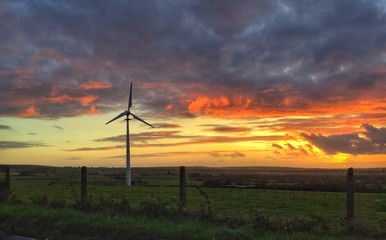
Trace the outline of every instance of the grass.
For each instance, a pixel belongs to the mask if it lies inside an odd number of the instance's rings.
[[[194,218],[170,217],[156,217],[145,214],[128,214],[108,211],[86,212],[68,208],[47,208],[39,205],[0,203],[0,228],[15,234],[33,237],[40,239],[226,239],[334,239],[382,239],[382,235],[369,235],[360,231],[351,231],[350,229],[363,223],[348,226],[336,219],[330,222],[333,219],[304,219],[300,218],[290,219],[285,218],[271,219],[266,216],[257,215],[255,221],[247,223],[206,221]],[[331,227],[327,233],[323,227]]]
[[[232,239],[243,231],[238,229],[230,230],[220,226],[210,226],[196,222],[182,220],[178,222],[163,218],[153,219],[145,216],[112,214],[108,212],[88,213],[76,211],[72,209],[47,209],[41,206],[35,205],[9,205],[1,204],[0,209],[1,227],[18,234],[40,238],[59,239],[145,239],[202,239],[202,233],[208,228],[208,239],[221,235],[223,232],[227,232]],[[242,237],[245,238],[247,233],[243,233]],[[192,232],[195,236],[191,236]]]
[[[346,207],[346,193],[333,192],[292,191],[278,190],[265,190],[259,189],[195,187],[187,185],[187,209],[191,211],[200,211],[204,208],[210,209],[213,213],[220,215],[230,215],[236,217],[248,218],[254,210],[277,216],[307,216],[315,213],[327,216],[345,217]],[[87,178],[89,182],[88,191],[89,200],[95,203],[109,199],[113,201],[119,201],[124,196],[133,208],[138,208],[143,200],[159,198],[169,205],[178,206],[178,176],[161,176],[149,175],[150,179],[146,180],[146,176],[141,176],[141,181],[152,181],[153,185],[126,187],[116,184],[116,179],[107,176],[91,175]],[[39,203],[47,200],[61,202],[65,205],[74,205],[80,197],[79,175],[54,175],[52,176],[12,176],[12,192],[16,198],[25,202]],[[386,194],[362,193],[356,193],[355,198],[358,216],[372,218],[386,218],[385,202]]]
[[[339,192],[324,192],[277,190],[246,188],[218,188],[202,186],[198,180],[188,178],[187,197],[187,211],[182,218],[178,210],[178,176],[174,173],[152,171],[132,176],[137,185],[129,188],[122,186],[125,180],[118,174],[105,175],[104,169],[92,169],[88,175],[88,202],[80,203],[80,170],[72,168],[59,168],[54,171],[50,169],[42,172],[34,172],[29,169],[13,172],[11,178],[12,194],[8,203],[0,204],[0,227],[9,231],[34,237],[45,238],[53,234],[55,239],[66,239],[70,238],[83,239],[120,239],[119,236],[129,236],[134,239],[346,239],[383,239],[386,235],[386,200],[386,194],[376,193],[355,193],[356,213],[356,220],[347,225],[345,218],[346,204],[346,194]]]

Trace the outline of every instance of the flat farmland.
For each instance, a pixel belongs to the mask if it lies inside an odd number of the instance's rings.
[[[256,170],[246,169],[228,169],[188,168],[186,183],[187,201],[186,206],[187,212],[206,212],[223,217],[242,218],[248,218],[257,213],[279,216],[301,216],[318,215],[346,217],[345,171],[318,171],[271,169]],[[172,210],[177,208],[179,203],[179,176],[178,168],[141,168],[133,170],[133,187],[124,187],[124,169],[94,168],[88,170],[87,180],[88,186],[88,199],[91,204],[97,205],[101,202],[118,204],[123,202],[133,208],[139,208],[143,202],[155,201]],[[17,166],[11,172],[11,186],[13,197],[24,202],[55,202],[62,205],[73,205],[80,201],[80,168],[60,168]],[[367,172],[357,177],[357,189],[362,190],[355,194],[356,212],[358,216],[373,218],[385,218],[386,209],[385,205],[386,195],[383,191],[385,180],[383,172],[376,172],[378,176]],[[366,189],[362,186],[373,186]]]
[[[154,239],[154,236],[163,236],[167,239],[281,239],[285,238],[298,239],[320,239],[321,234],[327,235],[325,239],[381,239],[385,234],[386,214],[385,173],[383,169],[357,170],[355,176],[355,222],[346,222],[346,171],[338,170],[271,168],[186,168],[186,208],[180,208],[180,183],[179,168],[133,168],[133,187],[124,187],[124,169],[114,168],[87,168],[87,199],[81,199],[81,169],[72,167],[62,168],[35,166],[11,166],[11,194],[7,202],[0,205],[0,227],[29,236],[44,237],[51,235],[59,239],[64,236],[71,238],[87,236],[83,239],[103,239],[107,238],[120,239],[120,235],[135,238],[149,236],[142,239]],[[49,225],[58,230],[54,233],[38,226]],[[5,180],[5,173],[0,171],[0,179]],[[145,226],[152,226],[152,230],[147,230]],[[25,225],[32,227],[18,228]],[[133,227],[127,228],[128,224]]]

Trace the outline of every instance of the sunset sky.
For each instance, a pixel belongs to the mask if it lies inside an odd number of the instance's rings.
[[[321,0],[195,1],[189,0],[135,1],[1,0],[0,5],[0,164],[33,164],[59,166],[104,166],[119,167],[125,165],[125,123],[122,119],[105,126],[105,123],[127,108],[130,82],[133,82],[133,112],[157,128],[152,128],[135,120],[130,121],[132,166],[271,166],[340,168],[345,167],[386,167],[386,0]]]

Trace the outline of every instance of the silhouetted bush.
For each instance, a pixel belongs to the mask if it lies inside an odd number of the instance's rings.
[[[44,206],[48,206],[49,201],[48,200],[47,196],[43,195],[42,196],[38,196],[32,197],[30,199],[33,203]]]
[[[376,207],[377,211],[383,212],[386,212],[386,196],[379,196],[377,200],[376,199],[377,205]]]
[[[156,197],[158,198],[147,199],[141,202],[140,205],[139,211],[140,213],[152,216],[156,216],[167,215],[171,213],[168,209],[167,207],[167,203],[160,198]]]
[[[272,224],[268,216],[259,211],[256,211],[253,216],[252,220],[252,224],[255,229],[273,229]]]

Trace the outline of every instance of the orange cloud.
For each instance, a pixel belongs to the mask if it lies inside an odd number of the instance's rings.
[[[97,98],[96,96],[92,95],[87,95],[89,96],[85,96],[83,97],[77,98],[77,102],[78,100],[82,105],[83,106],[88,106],[89,104],[94,102]]]
[[[173,109],[174,105],[171,103],[169,103],[165,108],[166,111],[169,111]]]
[[[25,118],[37,116],[39,115],[39,113],[38,109],[34,106],[31,106],[29,107],[25,110],[19,114],[19,117],[25,117]]]
[[[378,66],[371,69],[370,71],[374,73],[385,74],[386,72],[386,66],[382,65],[383,66]]]
[[[62,103],[75,101],[75,98],[71,97],[67,95],[61,95],[59,96],[58,96],[46,98],[44,100],[48,101],[50,103]]]
[[[67,95],[61,95],[59,96],[58,96],[46,98],[44,100],[48,101],[50,103],[60,103],[73,102],[77,102],[81,103],[82,106],[87,106],[95,101],[98,98],[94,95],[89,95],[81,97],[71,97]]]
[[[92,105],[94,106],[91,106],[87,112],[86,113],[86,114],[91,115],[98,114],[102,113],[95,107],[97,106]]]
[[[113,86],[112,85],[110,82],[104,81],[97,81],[91,80],[79,85],[80,88],[85,90],[94,89],[109,89]]]
[[[369,95],[359,99],[346,99],[342,97],[336,97],[328,98],[324,101],[320,101],[305,99],[300,96],[283,96],[280,101],[276,101],[257,97],[253,98],[237,94],[229,96],[222,96],[218,97],[209,95],[199,95],[181,100],[181,102],[186,108],[189,113],[197,115],[201,115],[224,118],[231,117],[267,117],[301,116],[314,117],[319,116],[367,114],[377,114],[386,113],[386,97],[382,97]],[[347,121],[350,119],[341,119],[341,121]]]
[[[207,107],[210,100],[208,97],[198,97],[197,99],[193,101],[189,104],[188,109],[190,113],[196,113],[200,112],[203,108]]]
[[[191,101],[183,100],[188,103],[188,109],[189,113],[194,114],[201,113],[207,115],[213,115],[217,116],[222,115],[238,115],[236,114],[232,114],[233,111],[239,111],[240,109],[245,110],[249,108],[252,101],[250,98],[241,96],[236,96],[229,98],[224,96],[216,97],[202,96],[198,96],[195,100]]]
[[[69,116],[73,116],[86,115],[96,115],[101,114],[101,111],[95,106],[93,105],[88,108],[86,109],[77,110],[70,113],[69,112]]]

